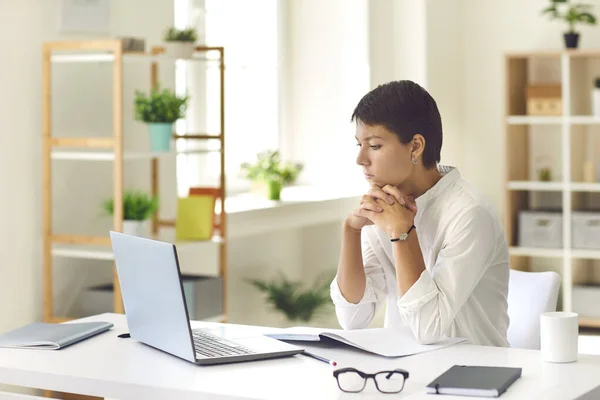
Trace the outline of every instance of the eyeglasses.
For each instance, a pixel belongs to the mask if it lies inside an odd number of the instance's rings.
[[[340,369],[334,371],[333,375],[336,379],[340,390],[350,393],[357,393],[362,391],[365,387],[368,379],[372,378],[378,391],[391,394],[400,392],[403,388],[406,380],[409,376],[408,371],[401,369],[382,371],[372,374],[365,373],[354,368],[349,367]]]

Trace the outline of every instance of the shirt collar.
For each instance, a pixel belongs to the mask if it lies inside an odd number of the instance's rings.
[[[422,195],[415,199],[415,202],[417,206],[417,210],[425,209],[432,199],[433,199],[445,189],[461,177],[460,173],[457,168],[451,166],[443,165],[438,165],[438,170],[442,175],[442,177],[435,185]]]

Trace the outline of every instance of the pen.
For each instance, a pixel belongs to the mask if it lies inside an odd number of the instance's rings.
[[[304,352],[300,353],[318,360],[329,364],[333,366],[337,366],[337,362],[333,361],[328,359],[306,351],[302,351]]]

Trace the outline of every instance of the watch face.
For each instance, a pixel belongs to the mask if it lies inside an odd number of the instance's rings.
[[[405,241],[407,239],[408,235],[407,233],[404,233],[400,234],[399,238],[400,240]]]

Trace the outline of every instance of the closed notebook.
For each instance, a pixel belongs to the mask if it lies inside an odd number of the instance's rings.
[[[0,335],[0,347],[27,349],[44,349],[53,350],[60,349],[108,330],[113,327],[113,323],[103,322],[69,323],[59,324],[35,322]]]
[[[479,366],[465,366],[455,365],[449,369],[433,381],[427,387],[428,393],[468,396],[491,397],[498,397],[508,389],[521,376],[522,368],[499,367]]]

